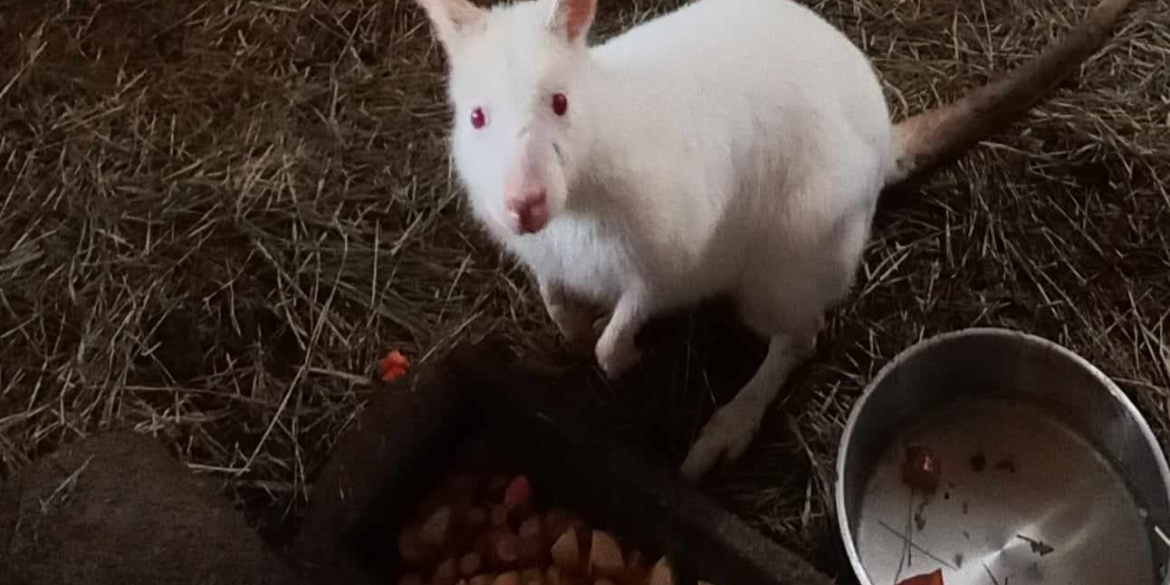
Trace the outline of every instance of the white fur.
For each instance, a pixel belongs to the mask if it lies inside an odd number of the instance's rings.
[[[533,270],[552,318],[571,341],[594,343],[589,321],[566,299],[575,295],[613,309],[596,344],[597,361],[609,376],[618,376],[640,359],[632,338],[648,318],[719,293],[736,298],[747,325],[770,339],[768,356],[751,382],[711,419],[681,469],[685,477],[697,479],[721,458],[736,459],[752,440],[763,414],[793,368],[810,356],[826,310],[847,296],[867,240],[878,194],[894,171],[890,117],[877,77],[862,52],[814,12],[790,0],[700,0],[592,48],[566,39],[547,23],[565,7],[592,11],[591,0],[531,0],[489,10],[447,48],[451,63],[450,96],[455,108],[453,143],[455,166],[469,193],[473,211],[498,241]],[[516,161],[521,128],[557,144],[541,179],[548,187],[552,220],[538,233],[519,235],[505,220],[503,184]],[[568,116],[551,115],[547,96],[559,90],[569,98]],[[486,109],[489,125],[477,131],[469,122],[471,108]],[[420,0],[425,6],[465,0]]]

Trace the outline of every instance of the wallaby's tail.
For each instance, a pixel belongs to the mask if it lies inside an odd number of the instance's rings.
[[[988,135],[998,131],[1036,105],[1045,95],[1068,77],[1105,42],[1114,24],[1132,0],[1100,0],[1083,23],[1071,31],[1064,40],[1051,46],[1029,62],[972,91],[955,102],[907,118],[894,126],[895,165],[886,181],[887,187],[920,181],[940,166]]]

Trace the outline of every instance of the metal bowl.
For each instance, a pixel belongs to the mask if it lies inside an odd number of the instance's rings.
[[[1170,527],[1170,471],[1161,447],[1135,407],[1109,378],[1077,354],[1042,338],[1007,330],[978,328],[945,334],[914,345],[885,366],[855,405],[844,432],[837,459],[836,510],[846,552],[862,585],[892,585],[909,577],[941,570],[945,585],[1102,584],[1170,584],[1166,569],[1170,544],[1164,539]],[[938,461],[942,479],[932,495],[903,483],[902,468],[908,444],[926,446]]]

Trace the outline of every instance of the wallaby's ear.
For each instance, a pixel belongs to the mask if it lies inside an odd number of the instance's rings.
[[[453,52],[462,36],[471,28],[481,23],[487,11],[477,6],[468,0],[415,0],[424,10],[431,22],[436,36],[449,55]]]
[[[549,26],[552,31],[571,43],[584,42],[593,21],[596,10],[597,0],[552,0],[552,7],[549,19]]]

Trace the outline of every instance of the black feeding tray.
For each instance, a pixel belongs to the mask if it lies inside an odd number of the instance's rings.
[[[593,525],[610,531],[625,545],[668,556],[680,585],[693,585],[698,578],[718,585],[826,585],[833,582],[797,555],[769,540],[677,478],[675,470],[658,465],[611,440],[600,425],[590,424],[591,413],[573,403],[574,390],[584,386],[582,374],[540,371],[522,365],[499,345],[485,344],[457,349],[430,367],[412,374],[413,391],[378,395],[334,449],[335,454],[315,483],[310,510],[302,526],[295,557],[322,582],[395,584],[400,570],[396,542],[399,527],[453,461],[462,443],[476,436],[519,463],[539,493],[549,493],[560,505],[577,511]]]

